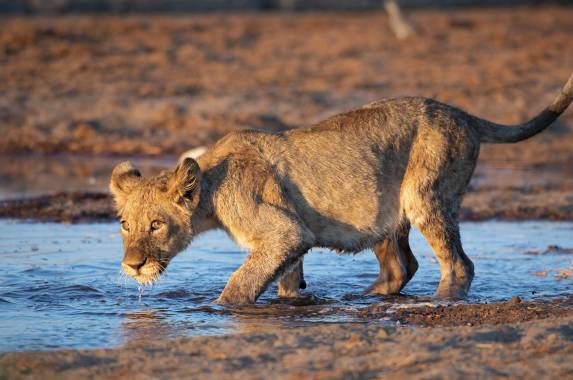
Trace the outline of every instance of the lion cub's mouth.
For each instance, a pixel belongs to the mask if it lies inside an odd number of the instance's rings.
[[[164,272],[166,265],[156,260],[152,260],[148,259],[144,265],[137,270],[123,263],[121,265],[124,272],[129,276],[135,279],[139,284],[144,285],[150,285],[158,281],[162,273]]]

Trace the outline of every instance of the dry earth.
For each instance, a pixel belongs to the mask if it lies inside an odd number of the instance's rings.
[[[383,12],[354,13],[244,14],[165,16],[82,16],[3,18],[0,23],[0,121],[3,137],[0,141],[0,153],[41,152],[68,152],[126,154],[178,154],[196,145],[208,145],[227,131],[249,126],[275,130],[309,124],[380,98],[410,95],[433,97],[458,106],[474,114],[500,122],[515,123],[533,115],[548,103],[573,70],[573,7],[536,7],[483,10],[465,9],[454,11],[416,11],[410,15],[420,35],[402,42],[394,39]],[[573,115],[570,110],[551,130],[540,137],[514,147],[486,147],[481,157],[485,160],[512,160],[529,164],[573,162],[573,141],[570,137]]]

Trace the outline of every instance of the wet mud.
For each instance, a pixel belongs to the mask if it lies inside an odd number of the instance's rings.
[[[52,221],[70,223],[102,221],[112,220],[116,214],[113,208],[113,203],[110,195],[103,193],[60,193],[53,195],[41,196],[28,199],[8,200],[0,201],[0,217],[7,218],[16,218],[40,221]]]
[[[370,318],[376,319],[384,316],[405,325],[432,327],[457,326],[499,325],[512,324],[540,319],[573,316],[573,297],[547,302],[523,302],[520,297],[516,296],[506,302],[498,302],[490,304],[480,304],[440,305],[422,306],[410,308],[397,308],[374,306],[361,311],[361,314]]]
[[[425,327],[417,328],[385,327],[374,324],[321,324],[292,329],[259,330],[221,337],[200,337],[167,341],[151,341],[139,342],[114,350],[93,350],[61,351],[50,353],[11,353],[0,355],[0,376],[12,379],[40,379],[53,378],[66,379],[89,378],[178,378],[183,377],[225,379],[251,378],[256,379],[276,378],[281,379],[304,378],[326,379],[339,378],[467,378],[527,378],[568,377],[573,369],[571,354],[573,347],[573,316],[569,314],[548,320],[537,320],[521,323],[472,327],[464,326],[437,328]]]

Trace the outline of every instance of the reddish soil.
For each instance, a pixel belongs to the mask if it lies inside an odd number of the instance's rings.
[[[353,13],[245,14],[166,16],[61,16],[2,19],[0,30],[0,121],[3,137],[0,141],[0,152],[68,152],[128,154],[178,154],[193,146],[210,144],[226,132],[239,128],[256,127],[277,130],[314,122],[380,98],[409,95],[433,97],[461,107],[474,114],[500,122],[513,123],[524,120],[543,108],[570,74],[573,63],[573,7],[524,8],[444,11],[416,11],[409,14],[420,35],[401,42],[393,38],[384,12]],[[486,146],[482,153],[483,160],[511,160],[529,164],[573,162],[573,139],[565,137],[571,133],[573,118],[571,110],[548,133],[516,146]]]
[[[523,302],[517,296],[509,301],[502,303],[468,305],[464,304],[444,306],[427,306],[412,308],[399,308],[388,313],[391,306],[384,304],[383,306],[375,305],[360,311],[361,315],[374,319],[378,319],[389,316],[393,320],[399,321],[404,324],[429,327],[494,325],[513,324],[533,320],[569,316],[573,316],[573,298],[569,298],[550,302]]]

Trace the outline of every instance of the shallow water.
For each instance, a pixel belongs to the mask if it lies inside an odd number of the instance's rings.
[[[159,339],[183,336],[221,334],[243,331],[258,331],[266,326],[277,325],[288,327],[317,322],[352,322],[391,323],[383,320],[373,321],[359,316],[358,310],[374,303],[391,302],[401,307],[428,301],[439,280],[438,266],[428,246],[416,230],[411,236],[411,244],[420,264],[419,272],[403,292],[408,296],[395,299],[361,295],[362,291],[375,280],[378,266],[373,254],[366,252],[353,256],[336,254],[317,248],[305,257],[305,277],[309,287],[296,302],[278,303],[275,285],[263,295],[257,305],[238,308],[222,308],[211,303],[218,295],[232,271],[239,266],[246,255],[221,231],[209,232],[197,238],[191,247],[174,259],[165,275],[159,283],[140,292],[135,282],[120,275],[121,243],[116,223],[71,225],[29,223],[0,220],[0,256],[3,264],[0,270],[0,351],[111,347],[141,339]],[[462,224],[462,235],[466,249],[476,265],[476,275],[468,302],[485,302],[506,300],[515,295],[525,299],[558,297],[571,293],[573,280],[569,277],[559,279],[560,270],[573,268],[573,255],[570,250],[554,248],[547,250],[548,245],[573,248],[573,222],[483,222]]]

